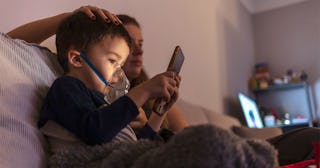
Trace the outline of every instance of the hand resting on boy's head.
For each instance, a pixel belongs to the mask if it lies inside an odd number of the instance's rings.
[[[83,6],[75,10],[73,13],[79,12],[79,11],[84,13],[89,17],[94,20],[97,18],[93,12],[93,11],[95,12],[108,23],[110,22],[110,20],[115,24],[122,24],[121,20],[114,14],[104,9],[93,6],[87,5],[88,6]]]
[[[66,18],[75,13],[80,12],[84,13],[90,18],[94,20],[98,17],[105,18],[103,19],[107,22],[111,22],[110,21],[115,24],[119,24],[123,23],[121,21],[117,16],[110,12],[104,9],[99,8],[94,6],[86,5],[88,6],[83,6],[77,9],[72,12],[67,12],[43,19],[31,22],[18,27],[14,29],[7,33],[11,38],[16,39],[21,39],[26,41],[30,43],[35,43],[39,44],[42,43],[42,42],[55,34],[58,27],[61,22]],[[94,16],[94,12],[98,14],[98,16]]]

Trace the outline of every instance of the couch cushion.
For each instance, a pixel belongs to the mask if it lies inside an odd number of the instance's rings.
[[[204,109],[206,115],[209,121],[209,123],[213,124],[217,126],[227,130],[231,130],[232,126],[241,126],[241,124],[238,119],[235,118],[223,113],[219,113],[211,111],[212,110]]]
[[[37,123],[39,111],[48,89],[56,78],[62,71],[57,61],[51,52],[45,48],[40,47],[34,44],[29,44],[20,40],[13,40],[5,34],[0,33],[0,64],[1,62],[0,71],[1,80],[0,83],[0,136],[0,159],[1,167],[12,168],[20,167],[29,168],[45,167],[46,163],[46,157],[44,148],[45,142],[43,137],[37,127]]]
[[[218,113],[203,107],[202,106],[193,104],[184,100],[179,99],[177,102],[177,105],[180,109],[187,120],[190,124],[191,125],[207,124],[208,123],[213,124],[220,127],[224,129],[231,130],[232,125],[233,126],[239,126],[241,125],[239,121],[237,119],[222,113]]]
[[[276,127],[258,128],[249,128],[244,126],[240,127],[235,126],[233,127],[232,128],[233,132],[239,136],[244,138],[255,139],[266,139],[280,135],[283,133],[281,128],[280,127]]]
[[[181,99],[178,99],[177,103],[176,104],[179,108],[185,117],[187,121],[188,121],[190,125],[195,125],[204,124],[208,123],[208,119],[207,119],[206,115],[202,109],[201,106],[192,104],[188,102]]]

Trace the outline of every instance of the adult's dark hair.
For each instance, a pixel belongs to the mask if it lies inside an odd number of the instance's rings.
[[[103,37],[108,36],[112,38],[117,37],[123,38],[127,43],[129,48],[131,48],[131,39],[128,33],[125,28],[121,25],[116,25],[112,23],[108,23],[104,20],[95,12],[96,20],[92,20],[85,14],[81,12],[78,12],[66,18],[60,25],[56,33],[56,43],[58,60],[60,64],[64,67],[65,71],[68,71],[64,64],[67,62],[67,53],[71,46],[72,47],[77,50],[84,52],[88,51],[89,47],[101,41]]]
[[[131,24],[132,24],[138,27],[139,28],[141,28],[140,25],[136,19],[128,15],[124,14],[120,14],[116,16],[121,20],[124,25]]]

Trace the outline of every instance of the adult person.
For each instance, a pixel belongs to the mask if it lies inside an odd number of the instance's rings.
[[[289,164],[295,162],[312,158],[313,151],[312,142],[315,141],[320,141],[320,129],[316,128],[304,128],[304,129],[292,131],[292,132],[268,139],[266,140],[278,150],[279,154],[278,158],[281,165]],[[121,14],[117,15],[122,22],[132,39],[133,44],[131,53],[124,64],[123,68],[130,81],[132,89],[133,88],[149,78],[143,69],[143,38],[140,25],[137,20],[133,17]],[[166,118],[167,127],[175,132],[181,131],[184,127],[188,126],[188,123],[177,106],[173,105],[169,111]],[[143,115],[145,113],[140,113],[139,118],[135,121],[134,126],[140,126],[147,121]],[[153,103],[154,102],[150,101],[144,105],[143,108],[148,116],[151,112]],[[291,147],[293,146],[298,146],[295,148]]]
[[[131,88],[133,88],[138,85],[149,79],[146,73],[143,68],[143,42],[144,42],[140,24],[135,18],[124,14],[119,14],[121,15],[117,15],[128,32],[132,40],[131,53],[124,64],[123,68],[129,80],[130,80]],[[181,112],[179,108],[174,104],[168,112],[165,122],[164,126],[174,132],[178,132],[185,128],[189,124]],[[151,100],[144,104],[143,109],[145,113],[141,112],[139,116],[135,122],[131,123],[134,127],[141,127],[146,122],[152,111],[153,101],[155,100]]]

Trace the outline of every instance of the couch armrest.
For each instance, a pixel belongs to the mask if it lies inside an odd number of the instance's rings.
[[[277,127],[259,128],[249,128],[244,126],[240,127],[236,126],[233,126],[232,129],[233,132],[239,136],[245,138],[263,139],[265,140],[266,139],[274,137],[282,134],[283,133],[281,128]]]
[[[241,124],[238,119],[235,118],[223,113],[219,113],[211,111],[212,110],[204,109],[207,112],[205,113],[208,119],[209,123],[213,124],[224,129],[229,130],[234,126],[241,126]]]
[[[207,124],[208,123],[208,119],[207,119],[206,115],[202,109],[199,105],[195,105],[183,100],[179,99],[178,100],[176,104],[179,108],[186,119],[189,123],[191,125]]]
[[[177,101],[177,105],[180,109],[182,113],[190,124],[191,125],[207,124],[209,123],[215,125],[224,129],[231,130],[232,125],[233,126],[241,126],[240,122],[235,118],[227,115],[223,113],[218,113],[211,110],[205,108],[199,105],[192,104],[186,101],[180,99]]]

